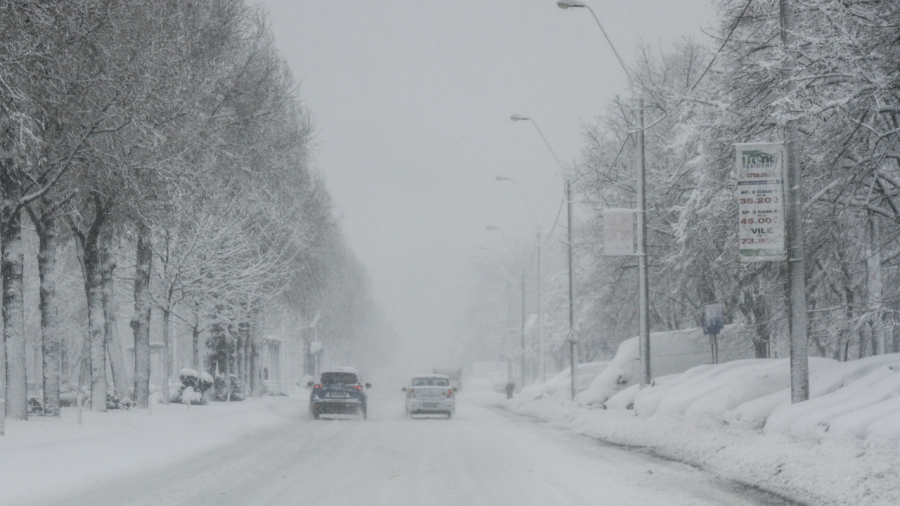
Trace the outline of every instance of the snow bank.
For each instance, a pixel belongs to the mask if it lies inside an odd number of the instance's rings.
[[[619,390],[605,400],[606,410],[587,409],[591,404],[557,403],[552,398],[495,400],[499,405],[614,444],[646,448],[653,453],[711,470],[725,477],[773,491],[809,504],[877,506],[900,503],[900,487],[895,486],[900,470],[900,354],[877,356],[843,363],[821,358],[810,358],[810,400],[794,404],[790,402],[790,365],[788,359],[763,359],[739,360],[717,365],[701,365],[680,373],[656,378],[651,386],[641,390],[637,384],[619,385],[618,375],[628,375],[628,362],[636,357],[636,341],[624,342],[616,357],[579,398],[584,399],[589,390],[596,400],[611,391],[610,384]]]
[[[522,389],[521,395],[533,400],[539,398],[547,396],[553,396],[568,399],[571,393],[571,371],[569,367],[562,371],[545,382],[538,384],[534,384]],[[591,362],[579,364],[576,367],[577,372],[576,381],[576,391],[580,392],[587,388],[600,373],[608,366],[609,362],[604,361],[600,362]]]
[[[882,506],[900,503],[900,488],[895,484],[900,471],[897,454],[900,449],[900,413],[896,412],[881,419],[869,426],[867,440],[845,437],[797,438],[785,433],[768,434],[761,430],[726,424],[714,417],[642,416],[629,409],[592,409],[571,403],[559,403],[547,398],[532,400],[506,400],[500,393],[485,393],[491,396],[478,399],[479,403],[496,405],[544,421],[547,426],[571,431],[620,446],[639,448],[643,452],[682,462],[710,471],[725,479],[777,493],[800,503],[821,506]],[[633,385],[607,402],[608,408],[637,388]]]
[[[615,356],[604,369],[592,382],[588,388],[576,396],[576,402],[583,405],[592,405],[601,404],[611,397],[618,391],[635,382],[633,362],[638,359],[639,342],[637,338],[632,338],[621,343]]]
[[[866,358],[841,364],[829,371],[826,377],[811,378],[810,400],[801,403],[780,405],[767,420],[765,427],[766,433],[789,433],[793,435],[809,435],[819,432],[827,432],[831,421],[841,416],[900,395],[900,353]]]
[[[900,413],[895,412],[880,419],[868,426],[867,432],[869,436],[874,439],[887,439],[895,441],[900,440]]]
[[[757,359],[739,360],[716,365],[700,365],[682,373],[657,378],[650,387],[639,389],[637,385],[628,386],[617,393],[612,392],[631,380],[627,364],[635,360],[637,340],[629,340],[622,344],[616,357],[579,398],[585,406],[589,395],[594,399],[606,398],[605,406],[611,409],[633,409],[636,414],[647,416],[675,416],[696,420],[704,419],[750,429],[764,428],[766,434],[789,434],[793,436],[854,436],[858,438],[875,437],[885,439],[900,439],[900,431],[889,424],[900,417],[900,354],[883,355],[842,363],[829,359],[809,358],[811,400],[795,404],[790,403],[790,365],[788,359]]]
[[[659,377],[684,372],[711,362],[711,353],[708,338],[702,334],[702,329],[687,329],[687,330],[651,333],[651,362],[653,375]],[[604,403],[618,392],[640,382],[640,348],[638,338],[634,337],[621,343],[614,358],[603,372],[597,376],[590,386],[575,398],[582,405],[599,405]],[[754,355],[752,347],[748,344],[746,339],[738,339],[737,328],[731,324],[725,328],[719,340],[719,355],[722,360],[728,362],[741,359],[752,359]]]

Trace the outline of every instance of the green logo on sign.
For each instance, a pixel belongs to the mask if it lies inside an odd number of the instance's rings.
[[[775,163],[775,158],[774,154],[769,153],[759,150],[741,151],[741,153],[743,166],[750,168],[757,168],[769,166]]]

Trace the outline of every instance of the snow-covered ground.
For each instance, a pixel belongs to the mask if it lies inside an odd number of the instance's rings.
[[[540,389],[529,387],[518,397],[509,401],[493,392],[483,392],[474,397],[483,402],[542,419],[551,425],[616,444],[634,446],[711,471],[722,476],[817,505],[840,504],[867,505],[900,505],[900,354],[878,356],[842,363],[825,359],[810,359],[811,400],[791,405],[789,390],[789,365],[787,360],[739,360],[717,365],[704,365],[656,379],[654,386],[641,389],[622,378],[628,368],[620,365],[634,360],[635,348],[626,340],[619,354],[573,402],[558,394],[532,395]]]
[[[63,407],[60,420],[33,416],[28,422],[6,420],[6,436],[0,436],[0,505],[20,504],[25,499],[57,494],[68,489],[113,479],[144,469],[164,465],[255,434],[286,419],[300,416],[302,402],[295,398],[267,397],[260,399],[189,407],[178,404],[165,405],[154,403],[150,414],[145,410],[110,411],[106,413],[83,412],[82,425],[78,425],[76,409]]]
[[[706,365],[657,379],[656,385],[642,390],[615,381],[605,402],[569,402],[567,372],[510,400],[497,391],[465,388],[454,420],[405,420],[401,394],[372,392],[368,422],[316,422],[307,417],[305,397],[273,397],[211,406],[155,405],[151,415],[143,410],[84,413],[84,423],[78,426],[74,409],[64,409],[62,419],[34,418],[27,422],[7,421],[7,434],[0,438],[0,504],[58,504],[56,498],[66,497],[69,505],[98,496],[92,504],[140,504],[149,489],[176,504],[196,504],[184,498],[218,497],[223,482],[235,490],[234,500],[286,498],[317,483],[333,481],[336,470],[352,469],[362,488],[324,487],[310,504],[332,504],[339,499],[362,504],[413,504],[427,497],[432,504],[570,504],[602,497],[653,504],[769,504],[750,498],[735,483],[758,487],[808,505],[900,505],[900,421],[900,355],[887,355],[843,363],[820,359],[811,361],[811,401],[791,405],[784,390],[787,380],[787,360],[741,360],[715,366]],[[582,367],[594,383],[610,380],[615,361]],[[628,451],[583,443],[582,435],[635,449]],[[529,416],[518,420],[502,416],[484,406]],[[680,467],[641,454],[648,453],[688,464]]]
[[[80,458],[45,470],[36,468],[18,473],[18,478],[31,480],[32,486],[14,496],[4,488],[15,480],[3,477],[4,504],[69,506],[236,505],[244,506],[281,504],[387,506],[423,505],[519,506],[643,504],[677,506],[750,506],[784,504],[688,466],[599,444],[564,431],[549,430],[521,417],[511,416],[467,402],[463,393],[452,421],[441,417],[409,419],[404,416],[403,395],[398,391],[372,393],[367,422],[354,417],[314,420],[306,415],[301,398],[259,400],[231,406],[214,405],[201,416],[202,408],[162,414],[158,423],[118,427],[99,418],[127,420],[130,416],[100,415],[92,422],[111,431],[97,430],[83,439],[71,425],[61,428],[56,440],[44,446],[29,424],[16,430],[35,433],[24,449],[45,459]],[[173,438],[171,433],[208,421],[212,416],[225,419],[211,424],[215,437],[204,437],[192,430]],[[52,482],[56,472],[62,472],[69,483],[53,493],[34,483],[41,477]],[[106,476],[70,468],[99,466],[111,473],[118,464],[128,467]],[[152,446],[167,446],[172,451],[150,456]],[[97,452],[83,456],[84,445],[97,446]],[[218,446],[200,452],[200,446],[213,444]],[[204,444],[190,446],[198,436]]]

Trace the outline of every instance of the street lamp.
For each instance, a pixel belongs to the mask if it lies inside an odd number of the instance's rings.
[[[526,309],[525,286],[525,268],[523,264],[521,276],[521,289],[522,295],[520,337],[520,344],[522,352],[521,363],[520,388],[524,388],[525,384],[525,368],[526,364],[525,351],[525,331]],[[506,236],[504,231],[499,227],[492,225],[485,226],[487,231],[499,231],[513,254],[517,256]]]
[[[524,116],[517,114],[512,114],[510,117],[511,120],[515,122],[524,121],[529,121],[534,126],[537,131],[559,167],[565,177],[565,170],[561,162],[554,151],[544,135],[542,131],[535,120],[529,117]]]
[[[516,191],[519,195],[522,201],[528,210],[534,222],[537,223],[538,221],[535,213],[525,196],[519,187],[515,179],[513,178],[501,175],[496,175],[495,179],[500,182],[511,182],[514,186]]]
[[[638,233],[638,250],[636,254],[638,258],[639,278],[639,317],[641,366],[641,385],[647,385],[651,382],[650,351],[649,292],[648,287],[646,227],[646,215],[645,174],[644,117],[643,95],[637,94],[638,126],[635,132],[635,158],[637,178],[636,190]],[[562,0],[557,2],[558,7],[562,9],[575,8],[585,8],[590,11],[628,79],[632,93],[636,92],[636,86],[631,74],[593,9],[585,3],[578,1]]]
[[[538,329],[539,351],[539,365],[540,381],[543,383],[546,379],[545,365],[542,308],[542,251],[542,242],[541,229],[534,212],[513,178],[497,175],[496,180],[502,182],[508,181],[513,183],[516,189],[529,211],[536,224],[536,244],[537,266],[537,288],[538,310]]]
[[[576,394],[576,369],[574,326],[573,285],[573,276],[572,261],[573,257],[572,246],[572,213],[571,190],[570,181],[562,164],[541,130],[536,122],[532,118],[523,116],[518,114],[511,114],[510,119],[515,122],[524,121],[528,121],[534,126],[559,167],[563,175],[565,188],[565,197],[567,205],[567,246],[568,268],[569,314],[569,330],[568,341],[570,346],[571,396],[573,401]]]

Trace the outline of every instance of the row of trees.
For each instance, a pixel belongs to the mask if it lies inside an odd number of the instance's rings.
[[[109,368],[119,395],[132,395],[137,406],[147,407],[149,393],[151,316],[154,308],[161,312],[161,333],[168,348],[171,319],[192,330],[194,367],[202,367],[202,334],[212,328],[224,329],[237,340],[247,326],[258,329],[275,314],[292,313],[308,319],[338,291],[367,302],[362,267],[348,258],[327,191],[313,168],[309,151],[313,135],[310,117],[297,100],[294,81],[274,45],[264,12],[242,0],[206,0],[166,1],[91,0],[35,2],[0,0],[0,232],[2,267],[4,347],[0,350],[6,383],[6,416],[19,419],[27,418],[26,346],[30,338],[31,290],[38,291],[44,411],[57,416],[65,352],[77,348],[82,382],[90,387],[93,411],[105,411]],[[126,385],[123,357],[116,334],[116,279],[127,279],[133,286],[134,385]],[[37,244],[35,276],[26,257],[35,236]],[[259,380],[258,356],[249,362],[251,382]],[[356,284],[338,283],[352,270]],[[248,340],[253,357],[258,353],[254,339]],[[70,251],[78,263],[66,262]]]
[[[718,0],[719,21],[707,43],[686,40],[662,52],[641,45],[629,69],[645,99],[651,318],[653,330],[696,327],[704,304],[724,302],[727,320],[740,325],[759,355],[786,353],[787,301],[785,265],[777,263],[742,264],[738,260],[737,201],[735,197],[735,142],[781,142],[786,122],[796,120],[799,126],[811,354],[843,360],[899,350],[900,280],[900,148],[900,41],[895,28],[900,24],[900,6],[895,2],[875,0],[792,0],[796,23],[794,44],[786,48],[781,42],[779,0]],[[575,230],[578,250],[577,291],[579,338],[586,359],[637,333],[637,275],[633,259],[603,256],[601,211],[611,207],[634,207],[633,132],[637,126],[635,105],[629,98],[615,99],[587,132],[582,159],[574,169],[579,197],[591,216]],[[559,332],[551,332],[551,352],[565,354],[566,306],[548,302],[544,309],[551,330],[558,321]],[[550,293],[562,292],[562,282],[548,282]]]

